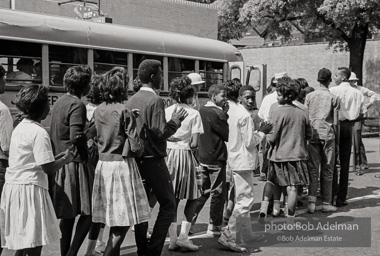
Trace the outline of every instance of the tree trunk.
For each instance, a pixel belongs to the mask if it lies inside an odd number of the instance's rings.
[[[363,85],[363,68],[364,54],[366,43],[368,32],[368,24],[362,25],[355,24],[352,33],[350,40],[347,41],[349,47],[350,53],[350,64],[349,64],[351,71],[355,72],[356,75],[359,80],[358,83],[359,85]]]

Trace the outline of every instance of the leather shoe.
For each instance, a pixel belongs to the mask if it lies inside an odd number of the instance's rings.
[[[337,200],[336,203],[336,207],[343,207],[348,205],[348,202],[346,200],[344,201]]]

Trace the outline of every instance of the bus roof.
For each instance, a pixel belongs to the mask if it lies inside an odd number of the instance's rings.
[[[184,34],[174,33],[135,27],[100,23],[56,16],[45,15],[27,12],[23,12],[0,8],[0,38],[4,39],[64,45],[97,49],[103,49],[165,56],[207,60],[212,61],[238,61],[242,60],[240,53],[235,47],[227,43],[216,40],[198,37]]]

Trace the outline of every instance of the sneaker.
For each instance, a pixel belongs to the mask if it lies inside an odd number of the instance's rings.
[[[368,165],[362,164],[361,167],[363,170],[368,169],[369,169]]]
[[[364,173],[364,171],[360,169],[356,171],[356,176],[362,176]]]
[[[218,243],[228,248],[233,251],[241,253],[247,252],[247,250],[246,248],[237,246],[235,242],[231,241],[231,239],[228,239],[228,238],[225,233],[226,232],[222,232],[221,235],[222,236],[218,239]]]
[[[105,242],[99,242],[97,241],[95,249],[95,252],[102,253],[104,253],[105,252],[106,244]]]
[[[260,181],[266,181],[267,180],[266,175],[267,174],[261,173],[259,178],[257,179]]]
[[[221,228],[222,227],[218,226],[212,224],[209,224],[208,227],[207,231],[207,235],[211,237],[217,237],[221,236]]]
[[[104,254],[96,251],[92,253],[87,253],[83,256],[101,256]]]
[[[324,204],[322,207],[322,212],[326,213],[331,212],[335,212],[337,209],[337,207],[333,206],[330,204]]]

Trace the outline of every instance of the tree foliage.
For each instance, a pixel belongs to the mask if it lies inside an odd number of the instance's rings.
[[[380,0],[218,0],[219,14],[219,38],[226,41],[230,39],[237,39],[241,38],[242,34],[248,26],[257,27],[266,27],[268,36],[272,38],[280,36],[290,39],[292,30],[294,25],[299,26],[305,33],[306,37],[322,36],[328,39],[330,43],[340,50],[350,50],[350,65],[360,78],[362,77],[362,66],[366,41],[373,30],[380,27]]]

